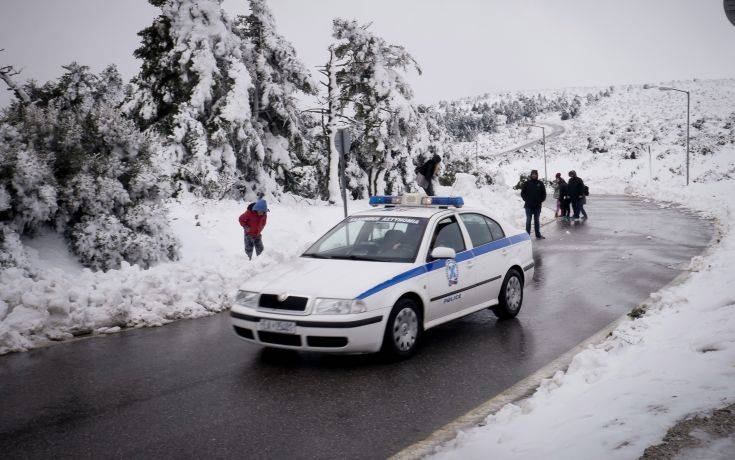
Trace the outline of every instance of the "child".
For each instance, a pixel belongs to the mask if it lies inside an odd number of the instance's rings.
[[[239,222],[244,230],[244,240],[245,252],[249,259],[252,259],[253,248],[258,256],[261,254],[264,248],[262,241],[262,237],[261,233],[266,224],[268,208],[265,200],[261,199],[256,202],[250,204],[245,212],[239,218]]]

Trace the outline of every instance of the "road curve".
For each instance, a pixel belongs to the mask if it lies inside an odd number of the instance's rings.
[[[242,458],[383,458],[415,442],[542,367],[624,313],[679,274],[681,264],[701,252],[712,236],[712,224],[682,210],[624,197],[592,197],[588,206],[591,219],[584,224],[566,225],[554,223],[544,228],[548,239],[535,245],[536,275],[526,291],[525,306],[517,319],[499,323],[487,310],[429,331],[418,354],[407,362],[388,364],[373,356],[334,356],[300,353],[269,353],[238,340],[231,332],[226,313],[204,319],[182,321],[156,329],[142,329],[0,357],[0,448],[3,458],[77,457]]]
[[[542,138],[536,139],[503,151],[486,158],[486,159],[499,160],[507,160],[515,156],[519,151],[542,143]],[[552,129],[546,135],[546,141],[548,146],[549,140],[559,136],[560,135],[565,132],[564,126],[555,123],[545,122],[539,122],[538,124]]]

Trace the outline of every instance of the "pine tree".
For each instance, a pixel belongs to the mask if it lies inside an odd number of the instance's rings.
[[[285,38],[278,34],[275,19],[265,0],[249,0],[251,12],[248,16],[238,16],[235,21],[234,32],[242,41],[244,62],[249,70],[253,84],[250,94],[252,114],[252,122],[262,142],[265,166],[287,190],[293,191],[294,184],[288,180],[288,174],[295,162],[303,162],[307,140],[305,136],[308,132],[306,128],[305,117],[297,107],[297,96],[302,95],[316,95],[317,88],[307,67],[298,59],[295,49]]]
[[[161,9],[161,13],[150,26],[140,32],[142,43],[134,55],[143,61],[140,73],[133,81],[133,88],[124,107],[143,129],[151,129],[163,136],[168,154],[177,165],[177,176],[205,196],[221,196],[237,192],[254,196],[258,188],[272,185],[263,168],[264,156],[257,132],[252,123],[248,97],[254,86],[242,55],[242,42],[233,32],[231,23],[221,7],[221,0],[149,0]]]
[[[360,153],[356,164],[365,172],[367,194],[384,193],[388,184],[396,180],[397,170],[405,181],[405,167],[413,139],[419,131],[416,111],[412,103],[412,91],[403,74],[411,69],[421,72],[416,62],[404,47],[390,44],[370,31],[368,26],[344,19],[335,19],[333,25],[333,37],[337,40],[334,50],[340,65],[337,77],[343,103],[354,115],[357,135],[355,142]]]

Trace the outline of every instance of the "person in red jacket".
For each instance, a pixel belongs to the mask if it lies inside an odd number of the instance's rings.
[[[244,242],[245,252],[249,259],[252,260],[253,249],[255,249],[257,255],[260,255],[264,249],[261,233],[266,225],[268,208],[265,200],[261,199],[256,202],[249,205],[247,210],[239,218],[239,222],[244,230]]]

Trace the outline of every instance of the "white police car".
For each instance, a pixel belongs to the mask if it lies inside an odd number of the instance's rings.
[[[495,218],[484,210],[464,208],[461,197],[428,197],[417,195],[400,196],[371,197],[370,203],[377,208],[351,215],[329,231],[308,249],[297,261],[275,267],[247,281],[238,292],[231,316],[235,332],[246,340],[272,347],[329,352],[358,353],[383,351],[398,358],[413,354],[421,334],[427,329],[488,307],[501,319],[516,317],[522,305],[524,283],[532,278],[534,269],[531,241],[527,234]]]

